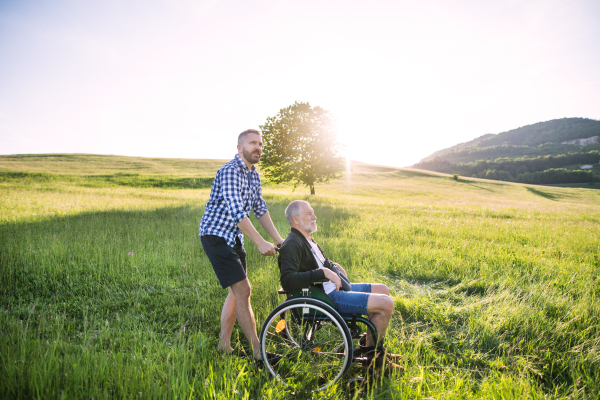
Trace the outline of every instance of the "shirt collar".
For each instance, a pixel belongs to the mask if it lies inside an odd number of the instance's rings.
[[[256,170],[255,165],[252,165],[251,169],[248,168],[246,164],[243,160],[239,155],[240,154],[236,154],[234,158],[237,162],[239,167],[242,168],[243,171],[248,172],[253,172]]]
[[[302,241],[306,242],[304,243],[310,246],[309,240],[298,230],[297,229],[292,227],[290,232],[300,237]]]

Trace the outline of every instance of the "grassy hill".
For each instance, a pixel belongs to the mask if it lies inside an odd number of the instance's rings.
[[[597,166],[600,161],[600,145],[598,141],[585,145],[565,144],[564,142],[600,136],[600,121],[580,118],[565,118],[530,125],[495,135],[491,134],[484,135],[469,142],[459,144],[436,152],[417,163],[415,168],[447,173],[458,173],[462,175],[516,182],[540,184],[573,183],[585,184],[591,182],[600,182],[600,170]],[[585,173],[578,168],[582,164],[595,164],[597,168],[589,173]]]
[[[16,172],[41,173],[67,175],[104,175],[125,174],[158,175],[173,175],[207,177],[213,177],[218,168],[228,160],[171,159],[167,158],[153,158],[83,154],[32,154],[30,155],[14,155],[0,156],[0,172]]]
[[[308,199],[315,209],[319,227],[315,237],[329,257],[346,267],[352,281],[383,282],[390,287],[395,309],[386,345],[392,352],[401,354],[406,373],[371,379],[356,396],[360,398],[531,399],[600,397],[599,261],[600,192],[574,188],[535,186],[473,178],[454,179],[444,174],[354,163],[351,174],[317,189],[318,196],[308,196],[305,188],[293,194],[289,186],[266,186],[263,192],[276,226],[283,235],[289,230],[283,211],[291,199]],[[216,353],[220,309],[227,292],[220,288],[197,238],[198,225],[210,187],[138,186],[139,180],[210,179],[222,161],[153,159],[84,155],[57,155],[46,158],[39,156],[0,157],[0,289],[0,398],[84,398],[115,397],[142,398],[312,398],[299,387],[285,387],[249,362]],[[251,243],[247,243],[249,278],[253,286],[252,301],[258,326],[282,299],[275,293],[279,285],[276,259],[262,257]],[[352,397],[345,387],[346,379],[327,393],[313,397],[346,399]],[[94,181],[90,176],[119,176],[119,174],[143,177],[129,182]],[[233,337],[237,347],[248,346],[237,327]],[[365,373],[355,366],[346,378]]]

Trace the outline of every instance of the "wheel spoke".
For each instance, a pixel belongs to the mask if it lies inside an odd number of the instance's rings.
[[[263,355],[270,353],[278,355],[277,362],[268,365],[269,372],[289,385],[309,387],[313,390],[321,390],[333,383],[344,373],[352,359],[351,354],[352,340],[342,319],[332,310],[326,312],[313,304],[297,302],[288,306],[284,303],[273,311],[267,320],[261,334],[261,343]],[[308,314],[303,313],[306,308],[310,309]],[[279,316],[288,316],[285,319]]]

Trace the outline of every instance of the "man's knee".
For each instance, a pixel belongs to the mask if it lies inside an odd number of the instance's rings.
[[[389,296],[390,292],[388,287],[387,286],[387,285],[379,283],[373,283],[375,284],[371,284],[371,289],[372,293],[379,294],[381,294]]]
[[[242,300],[245,299],[249,299],[251,295],[251,287],[249,282],[247,278],[230,286],[232,292],[236,300],[238,299]]]
[[[394,303],[392,299],[387,295],[385,295],[384,298],[384,312],[387,314],[392,315],[394,308]]]
[[[367,306],[370,313],[374,313],[386,315],[392,316],[394,305],[393,300],[389,296],[381,294],[374,294],[369,297],[369,301]]]
[[[385,292],[384,294],[388,296],[390,295],[390,291],[388,287],[387,286],[387,285],[382,284],[384,292]]]

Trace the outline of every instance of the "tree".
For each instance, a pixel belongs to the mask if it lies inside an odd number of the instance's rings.
[[[337,138],[334,125],[334,118],[329,112],[317,106],[312,107],[307,103],[296,102],[289,107],[281,109],[275,117],[268,117],[266,123],[261,126],[264,148],[260,163],[261,169],[268,181],[278,184],[292,181],[294,190],[301,183],[310,188],[311,195],[315,195],[315,183],[325,183],[332,179],[339,178],[344,170],[345,160],[340,154],[342,147]]]

